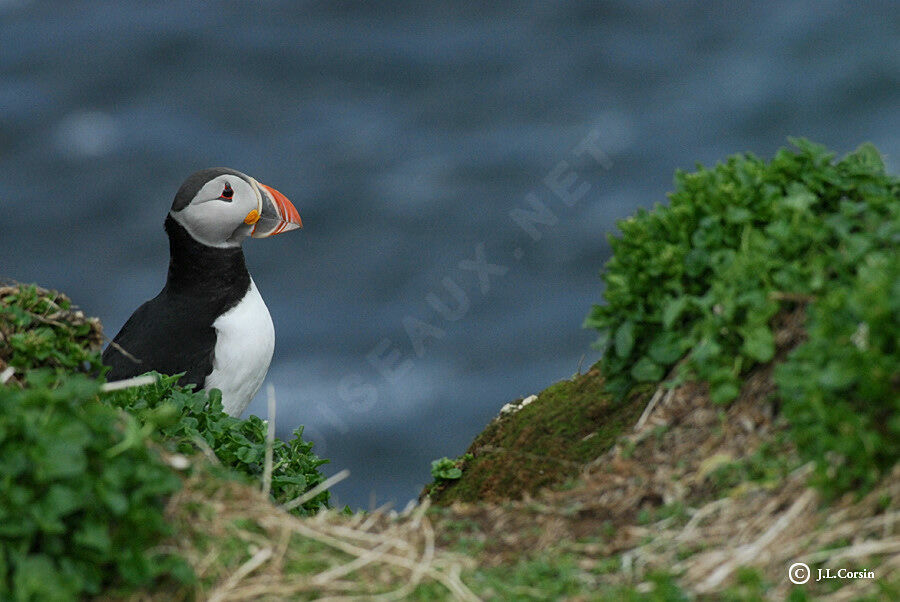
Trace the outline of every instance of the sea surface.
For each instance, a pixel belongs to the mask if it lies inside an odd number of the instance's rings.
[[[799,1],[774,3],[646,2],[339,3],[335,2],[113,2],[0,0],[0,275],[64,290],[113,336],[135,308],[162,288],[169,256],[162,222],[181,180],[203,166],[232,166],[285,193],[301,211],[304,230],[244,244],[248,265],[276,323],[277,346],[267,381],[275,387],[278,435],[287,436],[301,424],[332,472],[348,467],[352,476],[334,489],[337,503],[364,508],[390,501],[401,507],[430,480],[430,460],[460,454],[504,404],[584,370],[599,358],[581,321],[603,292],[598,274],[609,254],[606,236],[635,209],[665,202],[675,172],[746,151],[768,158],[792,136],[805,136],[844,154],[866,140],[877,144],[896,173],[900,148],[900,21],[896,2]],[[266,418],[264,390],[248,410]]]

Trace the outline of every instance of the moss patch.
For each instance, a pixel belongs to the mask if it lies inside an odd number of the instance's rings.
[[[472,457],[461,463],[462,475],[459,479],[434,484],[424,490],[436,504],[447,504],[457,501],[494,501],[519,498],[526,494],[536,494],[541,488],[560,484],[578,475],[584,464],[596,458],[610,448],[624,429],[633,425],[648,401],[653,388],[649,386],[636,387],[623,402],[617,402],[612,395],[604,390],[604,380],[596,366],[590,371],[573,379],[559,382],[540,393],[536,400],[517,411],[501,415],[489,424],[466,451]]]

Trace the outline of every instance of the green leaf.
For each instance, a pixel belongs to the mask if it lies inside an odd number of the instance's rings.
[[[697,277],[701,275],[704,270],[708,268],[710,263],[709,254],[707,250],[703,248],[694,248],[685,257],[684,265],[686,274],[691,277]]]
[[[742,349],[745,354],[752,359],[761,362],[767,362],[771,360],[774,354],[775,347],[773,334],[767,326],[758,326],[748,330],[745,334]]]
[[[827,363],[819,375],[818,382],[824,388],[834,391],[840,391],[845,390],[855,383],[858,378],[858,369],[845,361],[834,360]]]
[[[733,382],[728,381],[722,382],[711,387],[710,396],[711,401],[716,404],[724,404],[733,401],[738,395],[740,391],[738,385]]]
[[[646,356],[639,359],[631,369],[631,375],[634,380],[638,382],[655,382],[661,380],[663,376],[663,368]]]
[[[462,475],[462,470],[454,467],[441,471],[439,476],[444,479],[452,480],[459,479]]]
[[[664,328],[669,330],[687,307],[690,299],[686,296],[681,296],[679,297],[673,298],[666,303],[663,309],[662,319]]]
[[[36,465],[35,477],[40,481],[46,481],[78,475],[84,472],[87,466],[87,459],[81,446],[71,441],[63,439],[55,439],[60,435],[54,434],[53,438],[44,440],[32,450],[32,458]]]
[[[85,501],[82,496],[83,494],[72,487],[60,484],[54,484],[50,486],[40,504],[40,511],[43,515],[54,519],[65,516],[77,509],[83,507]]]
[[[457,463],[466,460],[471,459],[471,455],[467,454],[458,460],[453,460],[445,457],[437,460],[432,461],[431,474],[436,481],[449,480],[455,480],[461,478],[462,474],[462,469],[457,466]]]
[[[126,513],[129,506],[127,497],[125,492],[102,485],[98,487],[96,492],[98,497],[113,515],[120,516]]]
[[[273,482],[276,482],[280,484],[285,484],[298,485],[302,488],[306,488],[308,480],[306,476],[302,474],[298,475],[282,475],[273,477]]]
[[[683,353],[682,343],[683,339],[678,333],[666,332],[656,337],[650,346],[648,352],[649,357],[656,362],[663,365],[670,365],[679,359]]]
[[[846,157],[843,161],[845,163],[854,163],[860,167],[863,171],[869,172],[873,171],[878,173],[883,172],[885,168],[883,160],[880,153],[874,145],[868,142],[861,145],[851,154]]]
[[[808,190],[804,184],[794,182],[788,188],[788,193],[781,202],[782,206],[794,211],[801,212],[808,211],[811,206],[816,203],[817,199],[815,195]]]
[[[624,359],[628,357],[634,345],[634,323],[630,321],[625,321],[616,331],[614,344],[617,356]]]
[[[592,345],[595,349],[605,352],[609,346],[610,336],[610,330],[605,328],[600,330],[597,338]]]
[[[694,348],[692,354],[692,358],[695,363],[704,364],[711,361],[720,356],[722,349],[720,345],[714,340],[710,338],[703,338]]]
[[[54,564],[50,557],[40,554],[32,554],[14,560],[13,587],[15,600],[36,600],[59,601],[71,599],[71,592],[78,589],[78,586],[65,578]]]
[[[726,211],[725,216],[726,221],[733,224],[743,224],[752,221],[753,217],[753,213],[749,210],[743,207],[729,206]]]
[[[74,538],[75,543],[81,546],[93,549],[102,553],[109,553],[112,549],[112,541],[110,537],[108,525],[99,521],[94,522],[87,522],[75,533]]]

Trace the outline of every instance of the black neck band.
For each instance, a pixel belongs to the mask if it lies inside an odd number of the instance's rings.
[[[250,286],[250,277],[246,267],[243,253],[240,246],[227,248],[211,247],[197,241],[177,222],[169,215],[164,223],[170,244],[170,260],[166,288],[170,293],[200,297],[207,303],[211,303],[224,309],[231,307],[243,298]]]

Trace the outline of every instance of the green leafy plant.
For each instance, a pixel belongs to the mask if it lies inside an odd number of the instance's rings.
[[[25,389],[0,386],[0,599],[31,600],[71,600],[86,594],[96,594],[110,584],[138,586],[166,573],[188,582],[193,574],[181,559],[152,550],[169,531],[163,515],[165,498],[180,488],[180,479],[153,448],[140,421],[97,400],[98,383],[83,376],[64,378],[57,387],[57,376],[47,369],[28,373]]]
[[[436,482],[449,481],[458,479],[462,477],[464,464],[473,459],[472,453],[467,453],[457,459],[452,459],[445,457],[432,461],[431,468],[431,474]]]
[[[446,457],[438,459],[432,461],[431,466],[432,483],[426,485],[423,491],[423,495],[428,495],[440,490],[448,484],[458,480],[463,476],[463,472],[466,464],[474,459],[473,453],[466,453],[456,459],[451,459]]]
[[[594,306],[584,324],[601,332],[596,346],[603,351],[602,368],[610,390],[622,396],[638,382],[658,382],[678,363],[677,379],[694,378],[709,382],[712,401],[727,404],[740,392],[740,377],[755,365],[773,360],[776,348],[771,319],[780,312],[808,303],[814,317],[807,352],[799,350],[779,381],[789,415],[794,418],[793,439],[804,452],[825,467],[825,449],[859,465],[834,483],[839,490],[861,481],[868,484],[897,450],[886,442],[893,429],[885,424],[896,418],[897,374],[884,367],[863,377],[868,359],[896,363],[897,318],[884,306],[878,316],[854,313],[850,306],[877,291],[895,290],[885,257],[895,257],[900,237],[900,181],[885,172],[880,154],[868,144],[839,161],[822,147],[803,140],[791,140],[797,150],[781,149],[769,163],[750,155],[737,155],[712,168],[676,174],[676,187],[668,206],[658,206],[619,223],[622,237],[610,237],[613,254],[603,272],[605,305]],[[866,352],[850,349],[849,338],[868,320],[877,322],[882,330]],[[838,397],[849,391],[857,397],[838,401]],[[887,278],[877,287],[871,283],[879,278]],[[832,435],[823,438],[823,429],[831,429]]]
[[[834,494],[853,489],[866,491],[900,458],[900,283],[900,257],[895,251],[869,253],[860,264],[851,286],[831,290],[812,306],[808,325],[809,339],[791,353],[787,361],[776,368],[775,377],[784,400],[783,411],[792,426],[793,438],[801,454],[816,463],[816,481],[825,492]]]
[[[198,441],[209,448],[224,465],[249,478],[259,481],[263,474],[266,443],[267,424],[255,416],[240,420],[224,413],[219,390],[197,392],[176,385],[178,376],[157,375],[156,384],[118,391],[104,396],[107,402],[139,417],[156,423],[161,440],[170,443],[179,453],[195,453],[198,449]],[[289,442],[275,438],[273,448],[272,497],[276,502],[285,503],[294,499],[325,479],[317,468],[329,461],[320,458],[312,451],[313,443],[302,440],[302,427],[294,431],[294,436]],[[327,489],[294,510],[299,514],[313,514],[330,503]]]
[[[584,324],[602,332],[596,346],[604,351],[603,368],[611,389],[621,394],[638,382],[657,380],[689,350],[685,371],[710,383],[714,401],[728,402],[738,394],[738,377],[754,364],[772,360],[775,344],[769,321],[785,304],[822,293],[837,281],[847,281],[861,257],[876,249],[888,249],[897,243],[898,230],[897,179],[886,175],[876,149],[866,145],[837,164],[822,146],[794,139],[799,151],[780,150],[770,164],[750,155],[736,155],[712,169],[698,168],[697,173],[676,173],[676,187],[668,207],[658,206],[619,223],[623,236],[609,238],[614,253],[604,270],[606,304],[595,306]]]

